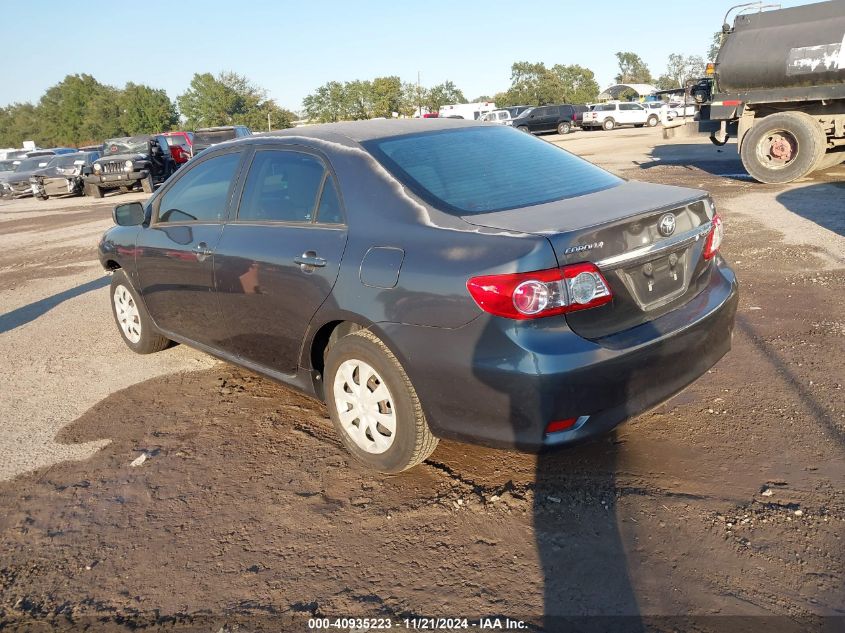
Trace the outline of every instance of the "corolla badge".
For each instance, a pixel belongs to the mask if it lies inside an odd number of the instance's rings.
[[[674,233],[676,226],[676,216],[672,213],[667,213],[660,217],[658,224],[658,229],[661,235],[668,237]]]
[[[576,245],[565,249],[564,254],[567,255],[574,253],[579,253],[588,251],[594,249],[602,248],[604,245],[604,241],[594,242],[595,243]]]

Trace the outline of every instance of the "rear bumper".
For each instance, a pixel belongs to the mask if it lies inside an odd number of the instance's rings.
[[[729,351],[738,295],[734,273],[720,260],[706,289],[685,305],[653,321],[604,339],[591,341],[574,334],[562,319],[552,318],[520,323],[485,315],[460,329],[450,330],[394,324],[378,324],[413,382],[433,432],[439,436],[493,446],[535,451],[547,447],[572,444],[603,434],[627,419],[666,401],[702,375]],[[582,418],[572,429],[546,436],[545,429],[548,422],[570,418]]]

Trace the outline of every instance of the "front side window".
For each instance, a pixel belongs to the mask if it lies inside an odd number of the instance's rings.
[[[505,126],[452,129],[377,139],[363,143],[364,147],[398,179],[430,204],[457,215],[472,215],[540,204],[583,195],[618,185],[623,180],[556,146]]]
[[[236,175],[241,156],[240,151],[213,157],[194,166],[175,183],[162,197],[159,204],[158,223],[184,222],[221,222],[226,214],[231,187]]]
[[[314,156],[303,152],[281,150],[257,151],[246,180],[238,216],[239,220],[250,221],[312,222],[320,189],[323,183],[325,168],[322,162]]]

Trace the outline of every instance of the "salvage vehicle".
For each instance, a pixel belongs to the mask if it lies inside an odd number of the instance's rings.
[[[85,194],[97,198],[102,198],[105,190],[119,188],[128,191],[139,184],[145,193],[152,193],[157,185],[167,180],[176,170],[176,165],[172,157],[168,143],[162,135],[142,135],[109,139],[104,143],[103,156],[93,163],[91,174],[84,176],[84,184]]]
[[[7,198],[11,198],[18,199],[32,196],[32,190],[30,182],[30,177],[38,174],[54,159],[53,155],[48,155],[23,159],[14,171],[10,173],[4,174],[2,179],[0,179],[0,196]]]
[[[706,134],[716,146],[722,146],[734,137],[744,167],[755,180],[768,184],[790,183],[815,171],[827,169],[845,161],[845,1],[835,0],[783,9],[762,10],[776,5],[763,5],[757,13],[739,13],[731,26],[727,19],[734,10],[747,5],[732,7],[725,16],[721,46],[714,64],[708,65],[707,76],[682,91],[700,104],[696,120],[666,131],[666,138]]]
[[[82,195],[84,186],[84,174],[91,173],[93,164],[100,156],[99,152],[78,152],[71,154],[64,154],[53,158],[41,172],[31,175],[29,179],[33,195],[42,200],[46,200],[51,197]]]
[[[714,365],[729,350],[738,298],[736,277],[719,253],[724,228],[709,195],[699,190],[626,181],[558,147],[507,126],[483,125],[450,119],[335,122],[218,144],[190,162],[147,201],[117,205],[112,213],[116,224],[99,241],[99,260],[112,275],[110,300],[118,331],[129,348],[141,354],[162,350],[175,340],[263,374],[325,401],[337,433],[354,458],[381,472],[399,472],[425,460],[442,437],[530,451],[571,444],[597,436],[679,392]]]
[[[645,126],[654,127],[660,122],[659,114],[639,103],[629,102],[610,101],[605,103],[598,104],[591,106],[589,110],[583,114],[582,128],[600,128],[608,131],[623,125],[632,125],[637,128]]]
[[[223,126],[197,129],[193,134],[191,149],[192,157],[211,146],[231,139],[240,138],[252,135],[252,132],[247,126]]]

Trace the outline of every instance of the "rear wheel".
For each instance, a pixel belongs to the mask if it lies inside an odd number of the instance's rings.
[[[369,330],[359,330],[340,338],[332,344],[326,355],[325,376],[326,403],[333,423],[345,447],[359,461],[371,468],[386,473],[397,473],[421,463],[435,450],[438,440],[430,431],[415,390],[402,366],[387,346]]]
[[[649,127],[656,127],[659,121],[659,117],[655,115],[652,115],[648,117],[647,124]]]
[[[118,269],[113,273],[111,285],[112,311],[119,331],[126,345],[133,351],[140,354],[147,354],[161,351],[169,345],[170,341],[157,332],[143,304],[122,269]]]
[[[768,184],[782,184],[791,182],[810,173],[820,164],[826,148],[826,138],[818,122],[808,115],[800,112],[784,112],[770,115],[758,120],[742,141],[740,153],[743,164],[750,175],[760,182]]]
[[[557,130],[558,134],[565,135],[570,133],[572,129],[571,123],[566,121],[558,123]]]
[[[146,193],[150,194],[154,192],[154,186],[152,178],[153,176],[149,175],[140,181],[141,183],[142,190]]]
[[[529,132],[529,128],[528,127],[523,125],[524,126],[519,126],[516,128],[520,131],[528,133]]]
[[[609,131],[614,129],[616,125],[615,120],[611,118],[606,118],[602,125],[603,129]]]

